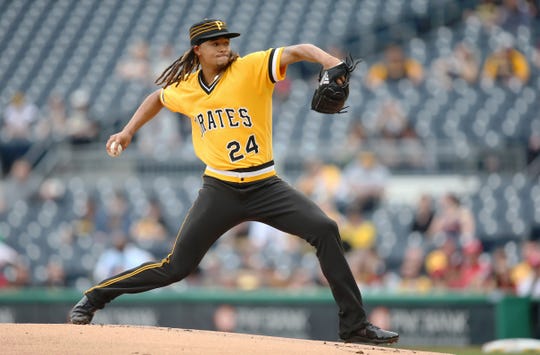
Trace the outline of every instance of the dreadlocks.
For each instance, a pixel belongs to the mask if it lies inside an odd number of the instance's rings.
[[[161,85],[165,84],[164,87],[165,88],[175,83],[178,85],[179,82],[186,79],[189,74],[195,70],[197,70],[200,65],[198,58],[195,54],[193,48],[193,47],[188,50],[179,58],[175,61],[167,68],[163,72],[156,80],[155,82],[157,85]]]
[[[176,87],[182,81],[187,79],[191,73],[199,69],[200,65],[199,60],[192,47],[188,50],[179,58],[175,61],[167,68],[163,72],[154,82],[158,85],[164,85],[163,88],[165,88],[176,83]],[[228,64],[229,65],[239,57],[238,53],[231,51]]]

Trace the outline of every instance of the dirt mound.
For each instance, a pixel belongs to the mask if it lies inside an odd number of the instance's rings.
[[[0,324],[0,346],[2,354],[149,354],[182,354],[227,355],[270,354],[274,355],[303,354],[315,355],[348,354],[382,355],[399,354],[427,355],[432,353],[400,349],[396,347],[380,347],[352,344],[241,334],[170,328],[109,325],[33,324]]]

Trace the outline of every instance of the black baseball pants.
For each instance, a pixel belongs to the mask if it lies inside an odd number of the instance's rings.
[[[339,308],[340,327],[340,338],[347,338],[353,332],[361,328],[366,321],[366,314],[363,307],[361,295],[344,255],[337,224],[332,220],[312,201],[276,176],[259,181],[241,184],[225,182],[212,177],[203,176],[203,184],[198,196],[183,222],[171,253],[159,262],[146,263],[107,279],[85,292],[91,303],[100,308],[118,296],[127,293],[137,293],[165,286],[182,280],[195,270],[205,254],[216,240],[227,231],[241,222],[253,220],[265,223],[287,233],[299,236],[314,247],[323,273],[328,281],[335,300]]]

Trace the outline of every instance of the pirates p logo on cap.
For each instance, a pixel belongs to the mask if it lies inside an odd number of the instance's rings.
[[[191,45],[199,45],[205,41],[211,39],[220,37],[231,38],[240,36],[240,33],[230,32],[228,31],[227,24],[223,21],[215,19],[206,19],[193,25],[192,25],[189,31],[190,37],[190,41]]]

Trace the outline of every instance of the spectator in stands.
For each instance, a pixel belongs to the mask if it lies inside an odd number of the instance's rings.
[[[357,154],[357,157],[350,162],[344,167],[337,197],[340,207],[346,209],[350,207],[357,208],[364,213],[370,213],[378,207],[383,198],[390,174],[386,166],[380,163],[373,152],[365,151]]]
[[[348,261],[351,266],[351,270],[357,283],[363,287],[379,288],[383,286],[386,273],[386,265],[384,259],[380,256],[375,248],[369,249],[359,249],[348,253],[347,256]]]
[[[527,83],[530,77],[530,70],[528,62],[524,54],[514,48],[514,40],[510,34],[506,33],[499,36],[497,47],[486,59],[482,71],[482,81],[483,85],[490,86],[499,83],[513,87],[519,87]]]
[[[446,55],[434,60],[431,71],[436,83],[447,89],[451,89],[455,79],[461,79],[470,85],[476,83],[478,76],[480,63],[479,62],[479,56],[474,47],[463,41],[461,41],[455,45],[450,56]]]
[[[7,282],[6,287],[9,288],[22,288],[27,287],[31,285],[31,273],[30,266],[22,258],[18,257],[11,263],[5,265],[4,270],[4,277]],[[0,275],[0,279],[3,278]],[[0,280],[0,284],[2,281]]]
[[[260,222],[249,222],[248,225],[246,245],[252,253],[250,257],[257,259],[260,261],[258,277],[262,279],[261,285],[265,287],[285,288],[303,288],[315,285],[317,281],[317,270],[321,269],[316,267],[317,259],[310,259],[313,255],[307,252],[309,249],[295,237]]]
[[[376,149],[381,155],[383,164],[390,168],[405,167],[419,167],[424,166],[426,161],[422,146],[419,140],[414,128],[408,119],[407,114],[400,100],[393,98],[388,98],[380,104],[375,115],[375,136],[381,139]]]
[[[316,287],[322,285],[327,285],[326,279],[324,277],[321,272],[317,273],[317,269],[313,267],[312,263],[306,262],[302,262],[299,266],[292,271],[291,275],[287,278],[286,282],[280,287],[290,290],[294,290],[305,291],[306,289]],[[306,253],[303,257],[305,259],[311,259]]]
[[[428,231],[428,235],[445,239],[449,238],[454,240],[458,243],[464,244],[471,241],[475,238],[476,228],[476,224],[474,216],[471,210],[467,207],[462,205],[458,195],[451,193],[446,193],[440,200],[439,208]]]
[[[70,95],[70,108],[66,123],[66,135],[71,143],[76,145],[90,143],[95,141],[98,135],[99,129],[99,124],[92,116],[90,112],[90,98],[88,92],[83,89],[77,89]]]
[[[277,253],[285,253],[289,245],[288,236],[283,232],[275,228],[260,222],[251,221],[248,225],[247,237],[255,250],[260,251],[268,248]]]
[[[0,160],[2,164],[2,171],[4,175],[9,172],[14,161],[24,156],[31,147],[33,140],[32,134],[34,125],[38,122],[40,115],[38,108],[32,102],[28,101],[24,93],[18,92],[14,94],[4,112],[3,118],[0,129]]]
[[[116,70],[119,77],[125,80],[135,82],[146,85],[150,85],[153,81],[152,74],[152,70],[149,58],[149,49],[148,45],[145,41],[141,40],[135,43],[131,46],[127,57],[120,60],[117,66]]]
[[[478,19],[485,28],[489,30],[493,28],[496,24],[498,19],[499,7],[498,0],[480,0],[478,4],[474,9],[474,10],[466,14],[466,16],[473,16]]]
[[[378,152],[382,163],[390,168],[408,167],[421,167],[425,166],[426,162],[424,149],[413,126],[410,121],[404,108],[401,101],[395,98],[389,97],[383,101],[375,115],[373,127],[375,137],[382,138],[376,142],[373,149]]]
[[[4,114],[4,118],[1,133],[2,139],[8,141],[19,140],[32,141],[32,128],[39,118],[39,110],[36,105],[28,101],[24,93],[18,92],[13,95],[10,103],[6,108]]]
[[[55,142],[63,141],[66,136],[67,109],[64,98],[57,94],[53,94],[48,98],[47,105],[43,111],[43,119],[39,121],[35,128],[36,136],[39,140],[44,140],[49,139]]]
[[[516,294],[516,285],[512,279],[510,262],[508,259],[508,255],[503,247],[499,247],[494,250],[491,254],[492,258],[492,271],[487,282],[487,291],[496,291],[509,294]]]
[[[425,260],[425,265],[426,273],[429,278],[431,282],[433,291],[442,292],[446,291],[448,289],[446,279],[450,269],[449,264],[450,262],[448,257],[443,251],[439,249],[435,249],[427,254]]]
[[[160,254],[165,253],[169,250],[171,246],[168,239],[169,234],[159,201],[156,199],[150,199],[150,200],[143,215],[138,219],[134,220],[131,227],[131,235],[134,242],[146,249],[151,251],[155,254]]]
[[[538,248],[529,254],[527,262],[530,267],[529,273],[521,279],[517,285],[517,295],[524,297],[540,297],[540,250]]]
[[[457,242],[451,238],[446,238],[436,242],[436,248],[430,251],[426,256],[425,263],[426,272],[432,281],[433,289],[439,291],[443,291],[447,290],[455,284],[459,278],[459,269],[462,258],[460,251],[457,247]]]
[[[296,185],[299,190],[317,202],[325,201],[334,197],[340,182],[341,177],[341,173],[338,167],[333,164],[326,164],[317,158],[307,159],[301,176],[297,180]]]
[[[200,266],[205,277],[204,280],[205,285],[209,285],[230,288],[242,287],[243,288],[250,288],[262,286],[264,282],[263,278],[267,275],[260,274],[260,280],[255,280],[252,270],[246,270],[247,266],[250,265],[261,272],[261,265],[266,261],[259,249],[252,243],[250,223],[241,223],[228,231],[219,239],[214,244],[203,260],[203,262]],[[286,252],[282,251],[280,255],[287,256]]]
[[[148,252],[136,246],[121,230],[113,231],[111,236],[112,242],[112,246],[104,251],[99,257],[96,263],[93,276],[95,280],[102,280],[115,275],[121,272],[134,267],[148,261],[154,260],[154,257]]]
[[[521,261],[517,264],[513,266],[511,273],[512,280],[515,284],[517,288],[524,284],[525,280],[528,279],[533,272],[533,264],[539,254],[540,256],[540,246],[538,242],[534,240],[526,240],[522,242],[521,249]]]
[[[154,198],[150,199],[143,215],[137,220],[133,222],[131,230],[133,239],[138,242],[151,241],[164,241],[167,237],[167,229],[166,224],[159,201]]]
[[[517,34],[520,27],[530,28],[533,17],[536,15],[536,8],[534,3],[526,0],[503,0],[501,4],[498,8],[497,17],[497,23],[502,29],[515,35]]]
[[[102,209],[98,210],[96,218],[96,228],[97,232],[107,235],[114,231],[120,230],[124,232],[124,234],[129,235],[132,222],[132,216],[129,208],[129,204],[124,193],[118,189],[110,199],[106,201],[106,205]]]
[[[66,273],[64,267],[60,261],[52,260],[47,263],[46,268],[46,272],[45,279],[42,286],[48,288],[63,288],[68,285],[67,280]]]
[[[366,85],[371,88],[374,89],[378,87],[385,82],[396,82],[404,79],[409,80],[415,85],[421,84],[424,75],[422,65],[417,61],[407,56],[401,46],[396,44],[392,44],[385,49],[384,58],[370,67],[366,77]]]
[[[43,180],[40,185],[38,191],[38,198],[42,201],[61,201],[65,196],[66,191],[66,187],[63,180],[57,177],[48,177]]]
[[[482,291],[486,289],[488,285],[489,276],[491,272],[491,266],[489,262],[481,258],[481,256],[483,249],[482,243],[478,239],[474,239],[465,243],[465,244],[462,248],[462,260],[459,266],[458,276],[454,283],[451,286],[458,289],[465,289],[471,291]]]
[[[483,26],[490,32],[495,29],[500,28],[516,35],[520,27],[530,27],[534,18],[538,13],[538,5],[536,0],[481,0],[473,13],[468,15],[473,15],[480,20]]]
[[[414,246],[406,249],[405,252],[404,257],[399,270],[399,282],[397,285],[397,291],[401,292],[426,293],[432,288],[431,281],[424,272],[424,250],[419,246]]]
[[[74,208],[76,213],[78,217],[72,222],[72,226],[74,235],[78,237],[88,237],[93,236],[96,230],[97,210],[97,205],[96,201],[93,197],[87,196],[84,202],[80,208]]]
[[[268,261],[265,256],[255,251],[251,244],[250,240],[243,235],[233,237],[234,244],[233,248],[237,254],[239,263],[236,271],[235,286],[240,289],[251,290],[262,287],[267,287],[269,281],[273,279],[273,268],[268,265]]]
[[[393,98],[388,98],[382,102],[378,109],[375,120],[375,128],[377,136],[378,136],[386,140],[386,142],[396,140],[417,137],[409,122],[404,109],[400,101]]]
[[[410,226],[410,232],[417,232],[425,236],[428,231],[431,224],[435,215],[435,210],[433,201],[433,197],[427,193],[425,193],[420,196],[415,209],[413,218],[412,222]]]
[[[377,232],[375,225],[369,220],[364,217],[361,210],[359,210],[356,206],[352,206],[348,209],[345,221],[340,227],[341,235],[345,251],[360,249],[370,249],[374,247],[376,242]]]

